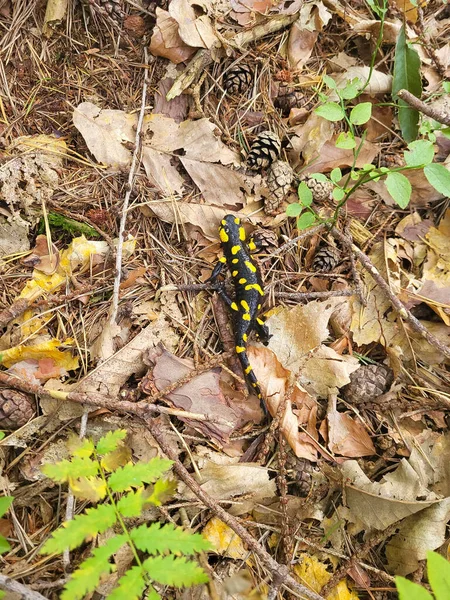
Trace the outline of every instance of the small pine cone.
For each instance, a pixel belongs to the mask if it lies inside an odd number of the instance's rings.
[[[327,273],[333,271],[340,261],[341,257],[339,250],[333,246],[326,246],[319,249],[316,253],[313,260],[312,265],[312,270],[314,271],[323,272]]]
[[[304,94],[297,90],[291,89],[285,86],[281,87],[280,88],[278,96],[274,100],[274,107],[280,109],[283,116],[288,116],[292,108],[301,106],[304,102],[305,98]]]
[[[312,178],[306,177],[301,179],[311,189],[313,196],[313,200],[316,202],[322,202],[326,200],[330,199],[333,189],[333,185],[331,181],[319,181]]]
[[[252,145],[246,160],[248,168],[252,170],[260,170],[269,167],[277,158],[280,152],[281,147],[281,143],[277,135],[270,131],[264,131],[257,136]]]
[[[292,480],[292,493],[300,497],[307,497],[311,489],[313,482],[312,477],[314,470],[313,464],[309,460],[289,454],[287,464],[289,479]]]
[[[35,415],[35,404],[32,396],[13,389],[4,388],[0,390],[0,429],[18,429],[27,423]]]
[[[91,5],[94,10],[97,10],[100,14],[109,16],[111,18],[115,21],[121,23],[123,19],[125,14],[123,10],[123,0],[90,0],[84,1]]]
[[[278,246],[278,238],[276,233],[272,230],[261,228],[257,228],[254,232],[252,237],[257,244],[260,251],[269,252],[277,248]]]
[[[248,89],[252,82],[253,78],[253,70],[246,64],[238,64],[227,70],[223,77],[223,85],[228,93],[234,95],[243,94]]]
[[[267,174],[267,183],[271,196],[265,199],[264,208],[266,214],[273,215],[277,214],[277,210],[286,195],[289,191],[295,174],[289,164],[281,160],[276,160],[270,167]]]
[[[342,388],[342,392],[346,400],[350,403],[356,405],[369,403],[373,401],[388,390],[394,379],[393,371],[387,366],[380,364],[372,364],[362,366],[350,375],[350,383]]]

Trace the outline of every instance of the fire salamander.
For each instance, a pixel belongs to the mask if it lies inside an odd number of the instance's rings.
[[[228,297],[223,288],[219,288],[219,292],[232,311],[234,324],[235,348],[246,377],[260,400],[262,400],[261,390],[257,378],[252,369],[246,351],[248,338],[251,331],[255,330],[261,343],[267,344],[270,337],[268,329],[263,320],[256,315],[261,307],[264,294],[261,277],[258,269],[249,253],[257,248],[252,239],[247,244],[245,232],[238,218],[233,215],[226,215],[219,226],[219,235],[224,255],[220,259],[208,280],[214,283],[226,264],[231,273],[235,289],[235,297],[234,302]],[[265,405],[262,401],[261,405],[266,413]]]

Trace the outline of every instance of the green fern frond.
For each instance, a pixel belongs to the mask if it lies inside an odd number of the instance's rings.
[[[109,562],[112,555],[116,553],[127,541],[126,535],[118,535],[109,539],[104,545],[93,550],[92,555],[80,564],[77,570],[73,572],[70,579],[66,584],[64,590],[61,595],[61,600],[80,600],[85,597],[88,593],[93,592],[99,583],[102,576],[110,573],[116,567]]]
[[[130,492],[125,496],[122,497],[117,503],[117,508],[121,515],[125,517],[135,517],[140,515],[147,500],[144,494],[144,489],[142,488],[134,492]]]
[[[126,438],[127,434],[126,430],[117,430],[115,431],[111,431],[109,432],[99,440],[96,446],[96,450],[99,455],[104,455],[117,449],[123,440]]]
[[[121,492],[125,491],[131,487],[137,487],[141,486],[145,483],[152,483],[170,469],[173,462],[167,459],[155,458],[146,463],[128,464],[114,472],[110,476],[108,482],[110,487],[113,492]]]
[[[66,548],[73,549],[79,546],[87,539],[100,533],[104,532],[116,522],[116,514],[113,505],[100,505],[99,507],[87,509],[85,513],[77,516],[71,521],[64,522],[62,526],[53,533],[51,538],[47,541],[41,550],[42,554],[62,553]]]
[[[99,471],[99,466],[97,462],[88,458],[74,457],[71,461],[63,460],[56,464],[48,463],[44,464],[41,469],[46,476],[58,483],[63,483],[67,482],[71,479],[76,479],[82,477],[93,477],[97,475]]]
[[[133,529],[130,533],[131,538],[138,549],[153,554],[170,552],[176,554],[185,554],[190,555],[196,552],[206,551],[211,549],[211,544],[199,534],[193,534],[188,531],[169,523],[165,525],[156,522],[148,526],[145,524]]]
[[[142,598],[142,594],[147,584],[144,577],[144,569],[140,566],[134,566],[127,571],[118,581],[118,587],[113,590],[107,597],[107,600],[139,600]]]
[[[177,587],[185,587],[208,582],[208,576],[198,564],[183,557],[177,557],[170,555],[164,556],[150,557],[143,562],[143,566],[152,579],[162,584]]]

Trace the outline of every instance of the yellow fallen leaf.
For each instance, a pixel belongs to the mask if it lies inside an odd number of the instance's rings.
[[[202,532],[203,537],[204,537],[212,543],[217,552],[230,558],[240,559],[244,559],[248,554],[241,539],[233,530],[220,520],[214,517],[207,523]]]
[[[55,364],[67,371],[78,369],[78,358],[72,356],[71,351],[63,351],[58,348],[64,343],[56,339],[52,339],[33,345],[26,346],[24,345],[19,345],[0,352],[0,363],[4,365],[8,368],[17,362],[30,359],[38,360],[44,358],[52,358]],[[65,340],[64,344],[71,343],[71,340]]]
[[[326,566],[315,557],[304,553],[301,557],[301,562],[294,567],[295,574],[300,583],[307,586],[317,593],[320,593],[322,587],[328,583],[333,575],[327,570]],[[355,591],[350,591],[345,580],[341,580],[326,597],[326,600],[358,600],[358,596]]]

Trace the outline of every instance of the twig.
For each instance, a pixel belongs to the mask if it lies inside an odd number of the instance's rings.
[[[272,259],[272,257],[277,256],[280,254],[284,253],[299,242],[325,230],[327,225],[321,224],[306,231],[295,238],[287,242],[271,253],[270,257],[261,260],[261,262],[265,262]]]
[[[447,111],[439,110],[435,108],[428,105],[408,91],[402,88],[397,94],[398,98],[403,100],[413,108],[426,115],[438,122],[448,126],[450,123],[450,115]]]
[[[116,321],[118,309],[122,263],[122,258],[125,228],[128,212],[129,203],[134,183],[134,179],[137,167],[140,160],[141,142],[142,130],[146,104],[147,90],[149,77],[147,67],[144,70],[144,80],[142,88],[141,106],[136,131],[135,142],[135,146],[128,178],[127,189],[123,203],[118,238],[116,258],[116,269],[110,315],[110,323],[113,328],[116,324]],[[144,46],[144,66],[148,66],[148,51]]]
[[[450,347],[445,345],[435,336],[426,329],[419,320],[415,317],[411,313],[395,295],[391,290],[390,287],[367,256],[356,246],[341,232],[334,226],[331,230],[332,235],[345,244],[351,244],[352,251],[356,257],[361,263],[364,268],[368,271],[380,288],[385,292],[394,308],[396,309],[400,317],[404,319],[411,325],[412,329],[421,335],[431,345],[437,349],[448,358],[450,358]]]
[[[288,586],[302,597],[308,600],[324,600],[323,596],[318,594],[299,583],[295,579],[289,575],[288,569],[285,565],[281,565],[270,556],[270,555],[260,544],[239,522],[235,517],[230,514],[219,505],[216,500],[204,491],[179,460],[173,446],[166,439],[160,428],[159,424],[154,419],[147,419],[146,424],[150,432],[166,455],[174,462],[173,466],[175,471],[180,478],[191,490],[221,521],[229,526],[242,540],[249,550],[255,553],[270,572],[274,578],[281,578],[284,586]]]
[[[289,299],[298,301],[305,300],[321,299],[326,298],[332,297],[347,296],[352,296],[355,292],[352,290],[331,290],[333,291],[315,292],[274,292],[275,297]]]
[[[354,255],[351,244],[349,245],[346,244],[345,247],[347,250],[349,255],[351,267],[352,276],[355,286],[355,292],[361,305],[365,307],[367,304],[366,299],[364,298],[361,278],[359,273],[356,268],[356,263]],[[352,235],[350,229],[350,223],[349,221],[345,229],[345,234],[348,238],[353,243]]]
[[[0,574],[0,587],[12,592],[19,594],[23,599],[28,600],[48,600],[42,595],[36,591],[32,590],[26,586],[4,575]]]

